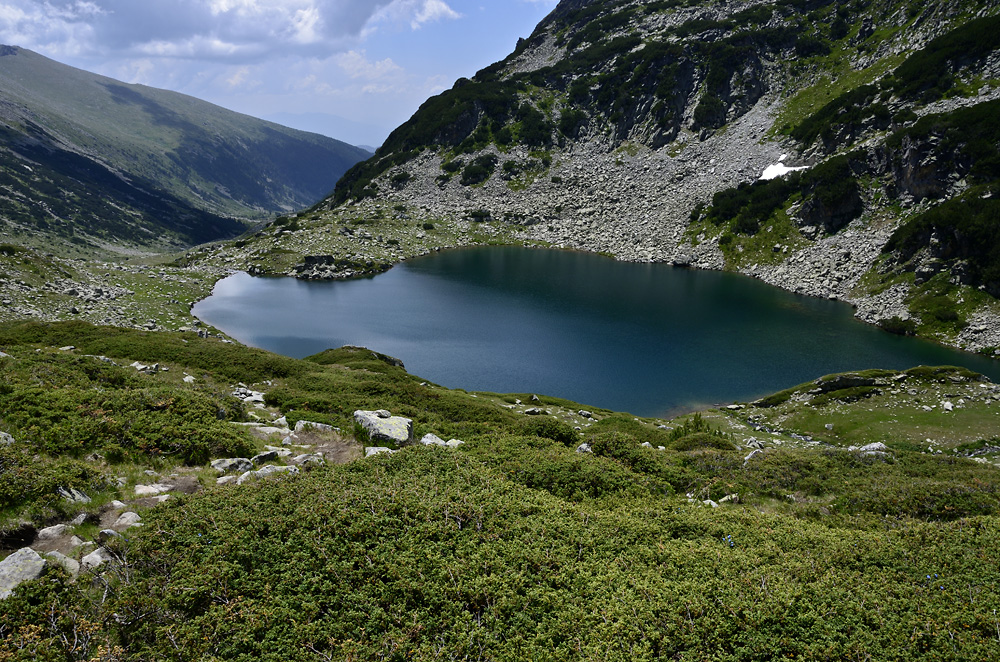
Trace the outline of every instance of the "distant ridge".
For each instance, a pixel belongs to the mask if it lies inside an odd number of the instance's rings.
[[[125,242],[151,246],[176,246],[235,236],[245,229],[247,221],[306,207],[325,196],[348,167],[370,155],[364,150],[324,136],[288,128],[228,110],[182,94],[122,82],[64,65],[18,46],[2,45],[0,49],[0,191],[0,220],[11,234],[45,232],[78,243]]]

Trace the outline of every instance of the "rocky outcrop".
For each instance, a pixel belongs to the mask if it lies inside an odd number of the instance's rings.
[[[226,458],[214,460],[211,463],[212,468],[222,474],[237,473],[244,473],[253,469],[253,464],[250,459],[244,458]]]

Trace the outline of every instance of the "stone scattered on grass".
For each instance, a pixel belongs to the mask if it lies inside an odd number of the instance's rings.
[[[0,599],[6,599],[20,584],[39,578],[43,573],[47,564],[39,554],[29,547],[25,547],[15,552],[0,562]]]

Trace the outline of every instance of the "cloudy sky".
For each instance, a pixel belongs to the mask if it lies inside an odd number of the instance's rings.
[[[391,130],[410,117],[423,100],[512,52],[518,37],[527,37],[535,26],[556,4],[557,0],[0,0],[0,43],[24,47],[61,62],[125,81],[179,91],[240,112],[329,135],[354,144],[379,145]]]

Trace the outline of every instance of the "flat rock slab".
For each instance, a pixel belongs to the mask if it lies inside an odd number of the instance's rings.
[[[46,561],[33,549],[25,547],[15,552],[0,562],[0,599],[6,599],[22,583],[36,579],[41,576],[45,569]]]
[[[71,527],[65,524],[58,524],[40,530],[37,535],[37,540],[42,541],[48,541],[57,539],[71,532]]]
[[[139,484],[135,485],[135,493],[137,497],[153,496],[161,494],[172,489],[170,485],[157,483],[150,485],[143,485]]]
[[[263,439],[267,439],[272,436],[279,436],[283,438],[291,434],[292,430],[286,427],[261,426],[259,427],[250,427],[250,432],[259,438]]]
[[[357,410],[354,414],[354,419],[369,435],[371,442],[386,442],[401,445],[409,443],[413,436],[413,425],[411,419],[395,416],[384,410],[373,411]]]
[[[331,432],[336,429],[331,425],[303,420],[298,420],[294,428],[294,432],[298,433],[301,432],[307,432],[311,431],[318,432]]]

